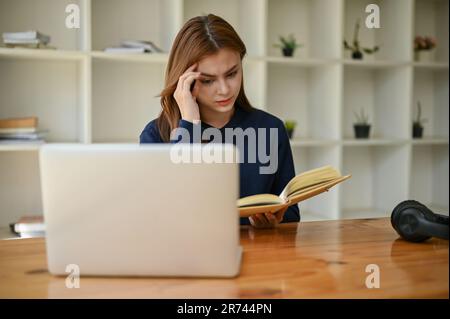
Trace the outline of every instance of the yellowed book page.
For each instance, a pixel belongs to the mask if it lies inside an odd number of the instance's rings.
[[[280,204],[285,202],[279,196],[271,194],[256,194],[258,195],[253,195],[241,198],[237,201],[238,208],[239,207],[240,207],[252,205],[252,206],[261,205]]]
[[[317,187],[314,187],[308,190],[294,194],[288,198],[289,204],[290,205],[292,205],[310,198],[324,192],[329,190],[332,187],[350,178],[352,176],[350,175],[346,175],[327,183],[325,183]]]
[[[329,165],[307,171],[300,174],[294,177],[285,187],[280,195],[281,198],[286,199],[293,193],[304,188],[306,188],[312,185],[316,185],[320,183],[332,181],[332,180],[340,177],[340,173],[335,169]]]
[[[293,197],[299,195],[303,193],[305,193],[318,188],[324,185],[334,181],[336,180],[336,178],[334,179],[320,183],[315,184],[310,186],[296,191],[292,193],[288,194],[288,198],[292,198]]]

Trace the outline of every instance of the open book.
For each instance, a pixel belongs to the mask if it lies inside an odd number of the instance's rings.
[[[273,213],[307,199],[329,190],[332,187],[351,177],[351,175],[342,176],[336,169],[328,165],[304,172],[296,176],[288,183],[279,196],[271,194],[259,194],[241,198],[237,201],[240,217],[247,217],[256,214],[269,212]]]

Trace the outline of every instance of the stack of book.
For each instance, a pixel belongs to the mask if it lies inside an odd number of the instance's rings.
[[[109,47],[104,50],[105,52],[116,53],[163,53],[164,51],[160,48],[150,41],[138,40],[126,40],[121,42],[120,46],[116,47]]]
[[[5,32],[2,34],[3,38],[3,42],[6,47],[12,47],[33,48],[42,48],[53,49],[55,48],[48,45],[50,41],[50,36],[41,33],[35,30],[20,32]]]
[[[45,237],[45,225],[43,215],[39,216],[35,215],[36,216],[24,216],[14,223],[9,224],[11,232],[23,238],[41,237]]]
[[[47,131],[42,130],[38,130],[38,118],[33,116],[34,117],[10,118],[0,119],[0,143],[6,143],[10,142],[14,143],[21,142],[44,142],[44,137]]]

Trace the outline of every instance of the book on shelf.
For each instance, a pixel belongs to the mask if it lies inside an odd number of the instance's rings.
[[[37,128],[35,127],[21,127],[17,128],[0,128],[0,135],[3,134],[14,134],[31,133],[35,133],[37,132]]]
[[[38,118],[34,116],[30,117],[10,118],[0,119],[0,141],[16,141],[20,140],[37,141],[41,141],[45,136],[48,132],[48,130],[38,130]]]
[[[123,47],[138,48],[143,48],[147,50],[147,52],[156,53],[162,53],[164,52],[161,48],[156,45],[151,41],[141,40],[126,40],[121,42],[121,46]]]
[[[30,44],[28,45],[39,44],[46,44],[41,41],[42,40],[37,39],[27,40],[8,39],[4,39],[4,41],[2,41],[6,44],[17,45],[23,44],[24,45]]]
[[[119,46],[109,47],[104,49],[105,52],[114,53],[163,53],[163,50],[150,41],[138,40],[123,40]]]
[[[24,146],[29,145],[40,145],[45,143],[46,141],[43,139],[0,139],[0,145],[15,145],[19,144]]]
[[[10,230],[17,235],[21,237],[45,237],[45,225],[43,216],[37,215],[31,215],[29,216],[24,216],[20,218],[15,222],[10,224]]]
[[[104,51],[110,53],[146,53],[148,52],[145,48],[141,48],[123,47],[107,47],[109,48],[105,48]]]
[[[51,38],[47,35],[40,32],[36,30],[27,30],[29,31],[19,32],[4,32],[2,35],[4,43],[36,43],[36,42],[45,44],[49,43]]]
[[[342,176],[339,171],[329,165],[321,167],[306,171],[293,177],[279,195],[269,194],[258,194],[244,197],[239,199],[237,203],[240,217],[246,217],[260,213],[274,213],[282,209],[303,201],[327,191],[334,186],[350,178],[351,174]]]
[[[37,128],[38,124],[38,117],[34,116],[30,116],[28,117],[6,118],[0,118],[0,129],[21,128]]]
[[[56,47],[45,44],[39,43],[37,44],[5,44],[5,47],[8,48],[14,48],[35,49],[41,49],[56,50]]]
[[[39,131],[30,133],[0,133],[0,140],[43,140],[48,132],[47,130],[43,130]]]

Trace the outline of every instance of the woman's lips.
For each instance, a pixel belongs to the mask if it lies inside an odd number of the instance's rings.
[[[225,106],[231,103],[232,99],[231,96],[230,98],[226,100],[216,101],[216,103],[222,106]]]

